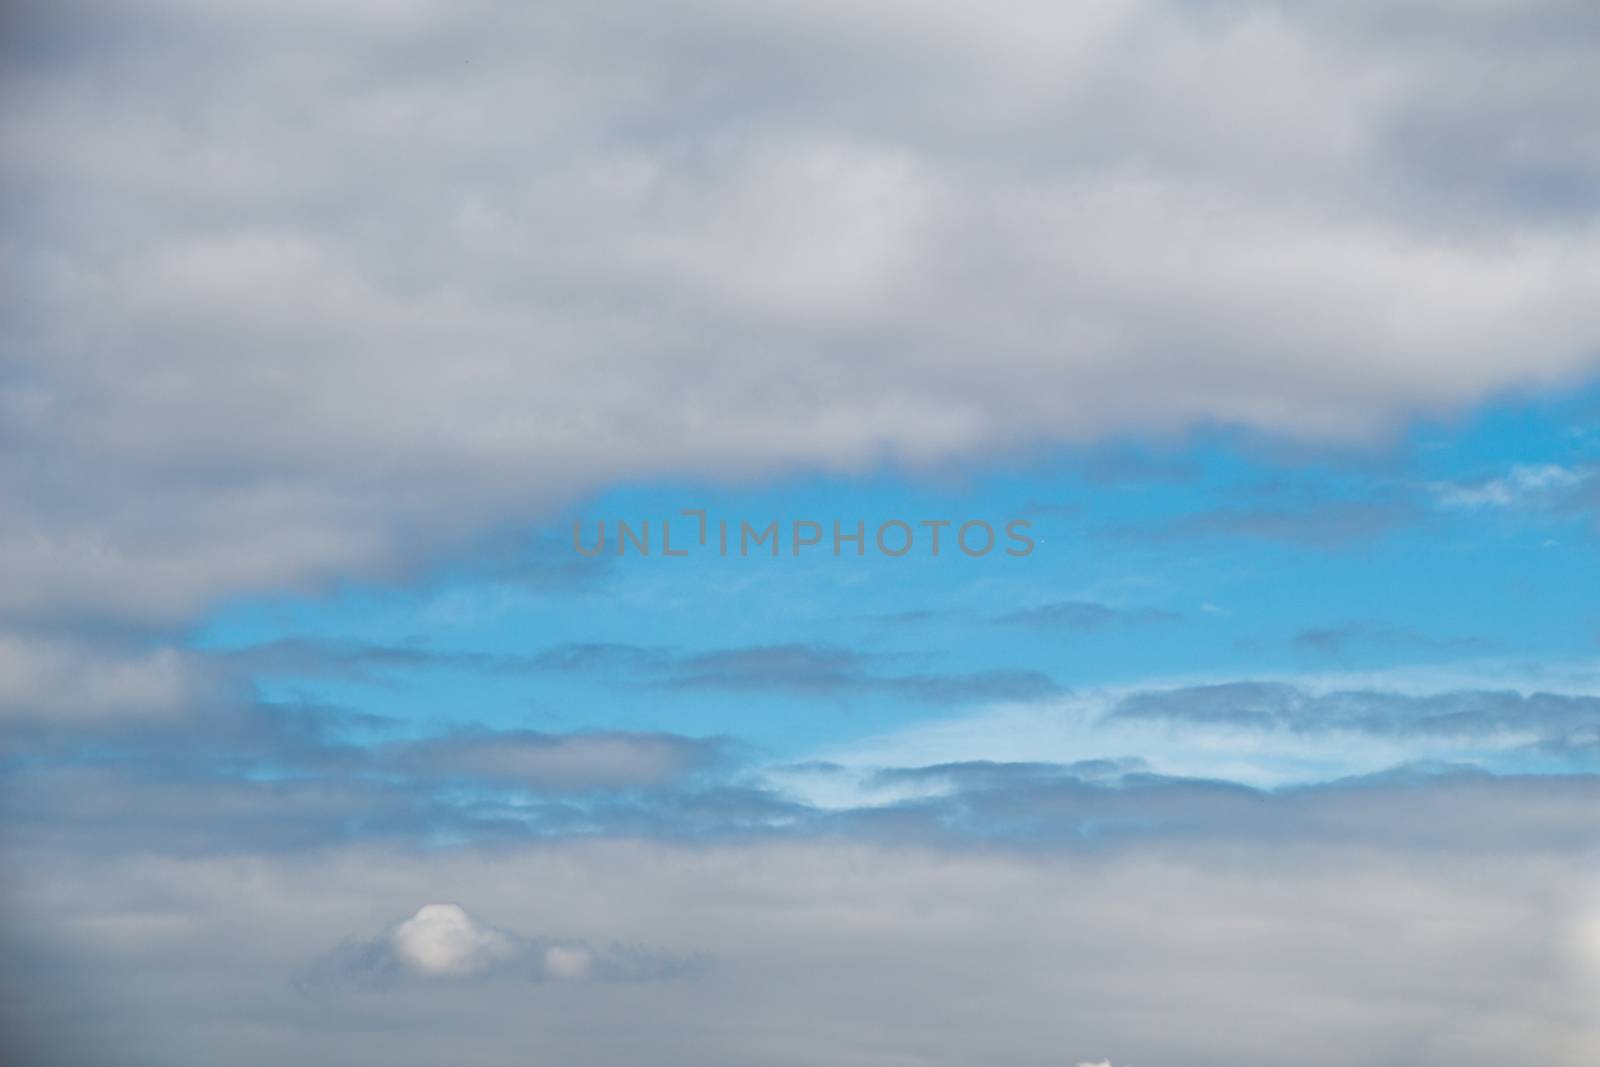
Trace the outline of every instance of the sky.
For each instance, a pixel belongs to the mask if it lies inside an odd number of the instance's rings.
[[[1296,4],[1227,0],[785,5],[697,0],[578,3],[72,1],[6,5],[0,21],[0,1059],[21,1065],[343,1064],[1174,1067],[1593,1064],[1600,1051],[1600,131],[1600,12],[1587,0]]]

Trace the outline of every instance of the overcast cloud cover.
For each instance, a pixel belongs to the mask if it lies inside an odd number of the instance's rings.
[[[7,1064],[564,1064],[1140,1067],[1591,1065],[1600,1055],[1600,348],[1600,9],[1590,0],[1085,0],[1079,3],[373,0],[23,0],[0,9],[0,1050]],[[1024,561],[584,561],[567,550],[567,518],[672,514],[688,505],[754,518],[1031,517],[1039,550]]]

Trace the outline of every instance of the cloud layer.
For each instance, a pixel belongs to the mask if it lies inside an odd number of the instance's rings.
[[[1600,987],[1600,952],[1591,939],[1600,893],[1584,854],[1595,833],[1543,790],[1509,783],[1480,794],[1397,793],[1378,802],[1352,791],[1260,833],[1168,837],[1111,849],[1081,840],[1059,849],[967,849],[839,836],[687,846],[614,839],[428,850],[360,844],[246,857],[187,856],[143,849],[24,848],[8,877],[8,904],[34,921],[7,929],[3,1004],[6,1039],[77,1063],[213,1064],[221,1046],[240,1067],[292,1061],[403,1065],[459,1060],[495,1067],[537,1060],[591,1065],[735,1062],[786,1067],[1070,1063],[1114,1049],[1120,1063],[1218,1066],[1448,1063],[1484,1067],[1513,1060],[1582,1067],[1600,1046],[1591,1005]],[[716,968],[671,972],[693,981],[602,981],[603,961],[689,960],[714,955]],[[515,928],[593,931],[605,940],[520,938],[478,916]],[[321,983],[305,984],[306,967],[354,936]],[[664,958],[599,947],[660,944]],[[459,913],[416,907],[427,901],[460,900]],[[374,939],[367,933],[393,915],[411,916]],[[410,935],[418,923],[441,926],[425,938]]]
[[[8,333],[0,391],[6,440],[0,467],[0,614],[32,620],[87,615],[143,624],[184,620],[222,594],[392,572],[489,528],[615,481],[684,472],[730,478],[801,466],[852,470],[889,456],[927,462],[1029,443],[1225,422],[1305,439],[1366,436],[1410,412],[1460,409],[1500,390],[1564,383],[1600,368],[1599,143],[1581,105],[1596,95],[1594,16],[1584,0],[1458,5],[1191,3],[1161,0],[1015,4],[1003,20],[974,5],[818,3],[793,11],[701,0],[614,6],[415,2],[395,6],[162,2],[133,13],[110,4],[25,5],[9,17],[0,120]]]

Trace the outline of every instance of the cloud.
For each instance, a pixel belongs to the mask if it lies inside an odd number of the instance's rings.
[[[1438,653],[1482,653],[1492,648],[1494,644],[1485,638],[1470,636],[1440,638],[1373,620],[1351,620],[1336,625],[1307,628],[1297,633],[1291,642],[1296,649],[1332,657],[1341,656],[1359,646],[1372,646],[1388,651],[1420,651]]]
[[[306,989],[319,990],[346,984],[359,988],[386,989],[409,980],[438,981],[491,978],[538,982],[642,982],[696,978],[709,969],[710,959],[702,954],[679,955],[661,950],[622,945],[595,947],[584,941],[531,938],[486,923],[455,904],[427,904],[373,940],[343,942],[336,951],[318,960],[299,980]]]
[[[1299,732],[1353,731],[1377,735],[1488,736],[1508,732],[1563,732],[1600,723],[1600,696],[1506,691],[1456,691],[1418,696],[1378,690],[1332,690],[1319,693],[1284,683],[1243,682],[1135,692],[1120,699],[1110,717],[1284,728]]]
[[[481,731],[382,746],[373,755],[377,766],[423,776],[521,787],[544,792],[584,792],[658,787],[675,783],[697,772],[712,770],[727,761],[731,744],[715,740],[697,740],[665,733],[601,731],[556,735],[524,731]]]
[[[540,665],[525,657],[444,651],[416,644],[392,645],[342,640],[292,637],[215,652],[215,657],[252,676],[288,675],[292,676],[376,680],[394,672],[437,668],[498,673],[532,672]]]
[[[1173,612],[1150,608],[1124,609],[1093,602],[1077,601],[1062,601],[1009,613],[994,620],[1001,624],[1022,626],[1046,630],[1062,630],[1083,631],[1100,629],[1110,625],[1127,624],[1137,625],[1179,621],[1181,616]]]
[[[970,761],[921,767],[887,768],[872,773],[870,783],[873,788],[889,788],[910,784],[924,786],[930,783],[941,783],[950,786],[953,793],[977,789],[1008,788],[1023,784],[1049,784],[1053,782],[1116,782],[1128,775],[1149,773],[1149,765],[1135,756],[1117,759],[1082,760],[1067,764],[1041,763],[1002,763],[991,761]]]
[[[536,664],[550,670],[596,673],[662,689],[705,692],[769,692],[797,698],[840,698],[877,695],[930,704],[1036,700],[1062,694],[1063,688],[1043,672],[1023,669],[995,669],[947,673],[925,672],[896,673],[885,668],[900,657],[866,653],[827,643],[791,643],[712,649],[688,653],[623,644],[579,643],[550,648],[536,656]]]
[[[1580,687],[1570,692],[1544,690],[1535,682],[1497,690],[1460,684],[1477,679],[1458,673],[1409,680],[1401,673],[1290,679],[1238,680],[1162,688],[1146,685],[1083,691],[1035,703],[986,708],[835,745],[815,754],[817,758],[870,774],[874,769],[977,763],[1020,765],[1043,762],[1057,764],[1133,756],[1143,759],[1152,773],[1186,779],[1205,779],[1273,788],[1376,773],[1398,765],[1469,765],[1502,773],[1583,772],[1594,769],[1592,737],[1600,723],[1600,698]],[[859,804],[861,795],[843,792],[834,781],[826,793]],[[1498,664],[1487,675],[1506,685],[1510,675]]]
[[[1530,509],[1547,510],[1559,505],[1573,502],[1581,489],[1594,480],[1594,470],[1576,469],[1554,464],[1514,465],[1505,475],[1461,483],[1436,483],[1432,488],[1440,505],[1447,508],[1464,509]]]
[[[586,642],[565,644],[545,650],[535,658],[534,664],[541,669],[564,672],[628,673],[658,668],[666,659],[666,654],[660,650],[621,643]]]
[[[1225,425],[1310,440],[1369,439],[1412,413],[1456,411],[1508,390],[1556,387],[1597,371],[1600,149],[1581,106],[1597,92],[1582,4],[1220,5],[1157,0],[1069,7],[1028,0],[1003,27],[963,6],[815,4],[779,12],[697,0],[628,4],[619,16],[576,3],[530,9],[414,0],[397,13],[365,5],[164,3],[137,17],[115,4],[25,5],[9,15],[3,136],[8,353],[0,382],[0,617],[32,624],[86,618],[141,625],[182,625],[225,596],[395,577],[610,485],[669,475],[731,480],[799,468],[854,472],[891,459],[926,465],[1030,446]],[[1332,526],[1291,514],[1216,515],[1201,525],[1277,538],[1350,537],[1389,520],[1354,511]],[[534,580],[583,580],[557,561]]]
[[[399,961],[417,973],[424,975],[458,976],[482,971],[503,960],[514,952],[511,937],[474,919],[458,906],[451,904],[424,905],[415,915],[396,926],[388,938],[388,944]]]
[[[793,1064],[796,1047],[817,1067],[909,1060],[937,1067],[1039,1061],[1041,1049],[1117,1049],[1117,1062],[1400,1067],[1425,1047],[1442,1062],[1472,1066],[1526,1061],[1582,1067],[1600,1046],[1579,936],[1594,911],[1592,860],[1597,831],[1574,782],[1451,782],[1374,792],[1368,787],[1255,803],[1282,818],[1231,836],[1179,833],[1123,839],[974,846],[840,833],[688,845],[619,837],[414,849],[359,842],[250,856],[185,853],[165,846],[74,851],[66,833],[26,843],[7,870],[7,906],[31,919],[5,930],[0,1002],[11,1043],[32,1036],[41,1053],[71,1041],[85,1047],[76,1062],[214,1063],[221,1046],[237,1060],[415,1067],[443,1062],[629,1064]],[[426,903],[453,902],[516,949],[469,973],[419,973],[398,954],[392,935]],[[716,964],[655,978],[650,952],[681,964],[704,958]],[[334,951],[350,934],[373,955]],[[1262,1003],[1274,1005],[1275,1025],[1258,1027]],[[327,964],[320,984],[308,979],[308,960]]]
[[[99,727],[122,720],[176,720],[199,704],[237,697],[225,673],[200,655],[168,646],[96,639],[92,637],[0,629],[0,723]]]

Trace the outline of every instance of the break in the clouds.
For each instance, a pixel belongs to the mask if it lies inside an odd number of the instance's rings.
[[[1504,390],[1554,388],[1600,368],[1600,239],[1594,11],[1586,0],[1503,3],[1198,4],[1151,0],[1013,6],[819,3],[795,9],[693,0],[616,5],[159,3],[133,8],[87,1],[8,10],[1,115],[5,307],[0,612],[30,622],[87,616],[140,625],[186,621],[221,595],[405,573],[417,560],[611,482],[680,473],[719,477],[964,457],[1028,443],[1226,423],[1299,439],[1361,439],[1415,412],[1454,412]]]

